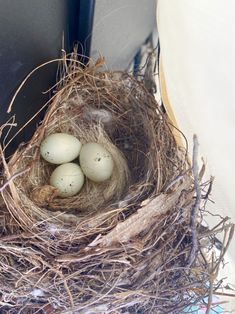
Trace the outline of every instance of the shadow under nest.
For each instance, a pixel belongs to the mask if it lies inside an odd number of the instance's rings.
[[[1,218],[2,233],[0,249],[3,254],[0,260],[1,275],[0,294],[2,313],[96,313],[180,313],[187,307],[203,299],[211,290],[211,275],[216,273],[222,258],[218,256],[212,267],[210,258],[205,255],[212,250],[215,234],[224,229],[234,232],[224,219],[211,233],[200,226],[208,197],[205,185],[201,185],[205,196],[200,208],[194,204],[198,201],[195,180],[201,180],[193,176],[184,150],[178,146],[167,117],[142,83],[126,73],[102,70],[102,61],[82,67],[73,53],[70,58],[62,60],[63,74],[56,85],[44,119],[29,142],[17,150],[7,164],[2,153],[2,180],[10,182],[2,191]],[[87,181],[80,194],[69,198],[58,198],[53,188],[48,185],[48,179],[54,167],[41,160],[39,146],[44,137],[54,132],[65,132],[75,135],[84,143],[88,141],[99,142],[107,148],[113,157],[115,166],[111,179],[101,185]],[[23,174],[9,180],[16,173]],[[198,212],[192,217],[192,208]]]

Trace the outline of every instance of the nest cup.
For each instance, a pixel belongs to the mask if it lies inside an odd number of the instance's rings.
[[[98,65],[84,69],[74,60],[57,85],[58,88],[50,103],[45,117],[29,143],[17,151],[11,159],[8,166],[11,173],[28,170],[27,175],[18,177],[15,181],[15,191],[18,195],[23,208],[31,221],[49,220],[59,216],[59,220],[66,221],[70,218],[75,221],[79,218],[117,208],[130,203],[134,206],[144,199],[161,192],[173,177],[182,171],[182,161],[179,157],[179,150],[168,124],[153,96],[149,94],[143,85],[128,75],[120,72],[103,72],[97,71]],[[99,184],[87,180],[81,192],[73,197],[61,198],[57,196],[56,189],[48,185],[50,175],[55,167],[41,158],[39,149],[41,141],[47,136],[57,132],[64,132],[76,136],[82,143],[95,142],[102,144],[111,154],[114,161],[114,169],[111,179]],[[68,72],[76,66],[76,75]],[[21,216],[16,218],[21,221]]]
[[[204,196],[199,195],[201,172],[192,176],[191,169],[187,161],[185,151],[178,146],[172,132],[172,128],[166,115],[142,83],[126,73],[120,72],[115,73],[104,70],[102,59],[95,64],[91,62],[85,67],[78,62],[76,53],[61,60],[61,76],[53,89],[54,93],[51,99],[45,117],[28,144],[19,147],[8,163],[3,156],[3,180],[9,180],[2,192],[0,229],[2,234],[1,249],[7,257],[0,260],[2,282],[1,291],[4,300],[2,308],[3,313],[27,313],[137,313],[180,314],[213,292],[212,278],[216,277],[225,249],[216,260],[213,251],[210,259],[210,253],[216,242],[215,235],[222,230],[226,230],[225,237],[229,234],[229,239],[223,242],[226,249],[235,230],[223,220],[210,232],[201,227],[207,199],[211,189],[211,183],[203,185]],[[40,144],[46,136],[56,132],[64,132],[74,135],[84,143],[89,141],[101,143],[112,155],[114,162],[114,171],[111,179],[99,185],[88,180],[79,194],[68,198],[59,198],[54,188],[48,185],[50,175],[54,167],[41,158],[39,150]],[[200,210],[200,199],[204,200]]]

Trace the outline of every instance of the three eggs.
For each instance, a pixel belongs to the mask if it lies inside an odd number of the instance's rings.
[[[92,181],[97,182],[103,182],[110,178],[112,174],[114,166],[113,160],[111,154],[102,145],[92,142],[86,143],[83,145],[75,136],[65,133],[55,133],[46,137],[42,142],[40,148],[40,153],[43,158],[50,163],[58,165],[51,174],[50,181],[50,185],[51,185],[57,188],[61,197],[68,197],[76,195],[81,189],[85,181],[85,176]],[[76,162],[71,162],[78,158],[79,158],[80,167]]]

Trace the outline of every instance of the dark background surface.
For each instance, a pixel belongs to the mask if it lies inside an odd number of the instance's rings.
[[[0,0],[0,71],[1,75],[0,92],[0,125],[16,113],[18,129],[48,100],[49,95],[43,95],[42,92],[47,90],[55,81],[56,76],[57,64],[51,65],[33,75],[22,90],[14,103],[12,113],[8,115],[6,113],[8,105],[17,87],[28,73],[37,66],[51,59],[57,58],[60,56],[62,45],[62,38],[64,38],[64,47],[67,51],[71,51],[73,45],[78,38],[79,26],[77,22],[79,14],[79,8],[80,2],[75,0]],[[33,121],[30,126],[23,131],[10,146],[9,152],[13,151],[19,142],[28,140],[42,116],[43,113]],[[16,132],[15,128],[12,133]]]

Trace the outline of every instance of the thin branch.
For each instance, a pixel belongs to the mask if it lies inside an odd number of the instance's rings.
[[[165,189],[164,191],[165,193],[170,189],[177,183],[183,179],[188,172],[188,170],[183,173],[184,174],[179,175],[170,183],[169,184]]]
[[[206,313],[204,314],[209,314],[210,312],[211,307],[212,303],[213,291],[213,285],[215,277],[213,273],[211,273],[209,283],[210,287],[209,288],[209,292],[207,306]],[[212,269],[214,266],[214,253],[213,251],[212,258]]]
[[[235,298],[235,293],[231,294],[233,293],[229,293],[217,292],[218,291],[214,292],[214,295],[218,295],[222,296],[233,297]]]
[[[214,177],[212,176],[210,180],[208,189],[205,196],[203,196],[203,199],[208,199],[209,195],[211,194],[212,188],[214,181]]]
[[[188,267],[192,267],[191,266],[195,259],[197,250],[198,250],[197,228],[197,216],[201,201],[201,191],[199,179],[199,169],[197,160],[198,156],[198,147],[199,145],[198,140],[196,135],[194,135],[193,140],[194,144],[193,149],[192,170],[192,171],[194,178],[194,186],[196,194],[196,198],[195,202],[192,207],[191,214],[190,224],[192,235],[192,246],[188,260]]]
[[[226,235],[227,230],[228,230],[229,233],[227,243],[224,245],[219,258],[213,270],[214,272],[215,270],[217,274],[219,270],[219,266],[224,257],[225,253],[226,253],[231,242],[233,238],[235,230],[235,225],[233,224],[227,226],[228,229],[226,229],[225,230],[225,237]],[[217,272],[216,270],[217,268]]]
[[[13,181],[18,177],[29,171],[29,168],[28,168],[24,170],[16,173],[9,178],[4,184],[1,188],[0,186],[0,192],[1,192]]]

